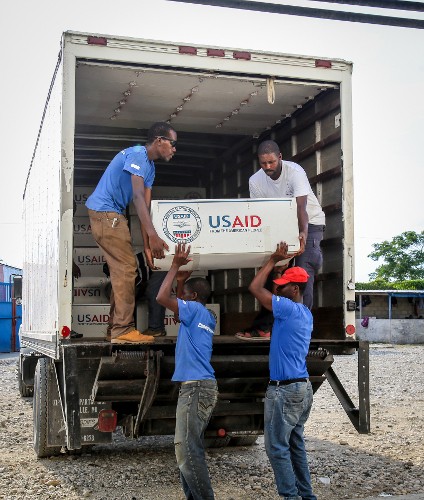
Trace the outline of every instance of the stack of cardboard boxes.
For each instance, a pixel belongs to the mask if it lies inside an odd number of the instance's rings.
[[[109,308],[110,280],[103,271],[103,267],[106,262],[92,235],[87,209],[85,203],[94,188],[87,187],[75,187],[74,192],[74,197],[76,204],[76,211],[74,217],[74,263],[80,268],[81,276],[74,280],[72,315],[72,328],[75,332],[83,334],[84,338],[105,338],[109,319]],[[205,198],[205,189],[181,188],[158,188],[153,189],[153,194],[156,199]],[[143,243],[140,224],[134,205],[132,203],[129,208],[129,223],[135,255],[143,250]],[[140,332],[148,327],[148,310],[146,301],[142,300],[136,304],[135,325]],[[168,336],[177,336],[179,325],[171,311],[167,310],[164,325]],[[208,307],[217,318],[217,326],[215,334],[219,334],[219,327],[220,313],[218,304],[208,304]],[[194,272],[192,276],[207,276],[207,270]]]
[[[105,338],[109,319],[109,308],[108,289],[110,282],[103,271],[103,267],[106,262],[102,253],[92,236],[87,209],[85,203],[93,189],[88,187],[76,187],[74,191],[74,199],[76,203],[76,210],[74,218],[74,262],[80,269],[81,277],[73,279],[72,331],[83,334],[84,338]]]

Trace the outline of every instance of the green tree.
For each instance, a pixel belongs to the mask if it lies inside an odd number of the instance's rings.
[[[376,268],[375,272],[369,274],[370,280],[382,279],[390,282],[394,281],[415,280],[424,279],[424,230],[420,233],[412,231],[407,231],[395,237],[390,241],[384,241],[380,243],[373,244],[374,251],[368,255],[371,259],[377,261],[381,258],[384,262]]]

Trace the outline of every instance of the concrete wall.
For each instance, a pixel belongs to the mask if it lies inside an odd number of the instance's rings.
[[[415,317],[422,315],[424,316],[424,310],[419,308],[414,303],[419,300],[414,298],[409,299],[406,297],[396,297],[397,304],[392,304],[392,319],[402,319],[407,318],[411,315]],[[385,319],[389,319],[389,304],[387,295],[369,295],[371,303],[364,307],[362,307],[362,318],[365,316],[373,317],[374,316],[378,318]],[[356,310],[356,318],[360,318],[360,312]]]
[[[372,342],[400,344],[424,344],[424,319],[377,319],[374,317],[369,317],[368,328],[362,327],[360,318],[356,320],[356,332],[358,340],[364,340]]]

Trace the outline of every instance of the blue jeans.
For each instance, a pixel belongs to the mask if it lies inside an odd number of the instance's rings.
[[[148,302],[148,329],[155,331],[164,331],[165,329],[164,323],[165,317],[165,307],[161,306],[156,300],[157,295],[167,273],[166,271],[152,271],[148,281],[145,294]]]
[[[310,276],[307,283],[303,296],[303,304],[312,310],[313,300],[313,288],[315,276],[322,265],[323,259],[320,245],[323,238],[323,225],[317,226],[309,224],[308,227],[308,235],[306,240],[304,253],[295,258],[295,265],[304,268]]]
[[[313,494],[303,435],[304,425],[309,416],[313,400],[312,383],[308,382],[297,382],[287,385],[273,386],[269,385],[266,392],[264,416],[265,416],[264,430],[266,452],[273,469],[279,495],[287,500],[316,500],[316,496]]]
[[[186,498],[192,500],[214,500],[214,495],[205,458],[204,443],[204,433],[218,399],[218,392],[216,380],[202,380],[182,384],[179,393],[176,415],[176,425],[174,443],[177,462],[180,472],[180,478]]]

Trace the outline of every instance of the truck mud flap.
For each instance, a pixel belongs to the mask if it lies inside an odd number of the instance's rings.
[[[156,395],[160,377],[160,361],[162,357],[162,351],[140,350],[121,350],[113,352],[112,356],[102,357],[99,364],[91,396],[94,401],[111,401],[121,403],[138,401],[137,415],[125,415],[117,424],[123,426],[125,435],[129,437],[138,437],[143,434],[142,425]]]
[[[48,441],[49,445],[61,446],[68,450],[79,450],[85,446],[111,442],[111,433],[98,431],[98,415],[101,410],[111,408],[110,404],[106,402],[95,402],[90,398],[98,364],[98,359],[78,357],[78,348],[71,345],[62,345],[62,362],[51,363],[53,370],[48,399],[49,426],[48,431]]]

